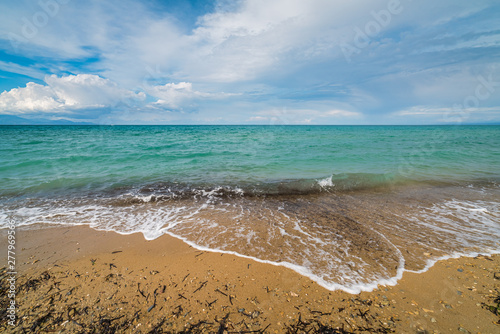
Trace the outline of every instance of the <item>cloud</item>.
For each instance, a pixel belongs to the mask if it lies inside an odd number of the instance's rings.
[[[245,121],[248,122],[265,122],[270,120],[270,118],[269,117],[259,116],[254,116],[249,118]]]
[[[193,90],[192,83],[186,82],[181,82],[177,84],[171,83],[163,85],[151,86],[146,89],[147,93],[152,96],[159,99],[153,104],[163,106],[172,109],[181,109],[184,105],[193,103],[195,101],[203,99],[213,99],[224,98],[235,94],[217,93],[210,93],[197,91]]]
[[[45,112],[49,111],[52,112],[61,110],[62,102],[57,100],[57,97],[52,89],[49,87],[30,82],[26,86],[25,88],[17,88],[13,89],[8,92],[6,91],[0,94],[0,111],[10,114],[14,114],[27,113],[36,111]]]
[[[144,100],[145,94],[141,92],[136,94],[134,92],[119,88],[117,84],[107,79],[102,78],[96,75],[86,74],[80,74],[60,77],[53,75],[45,77],[46,86],[30,82],[24,88],[15,88],[9,91],[4,91],[0,96],[0,112],[11,114],[21,114],[38,112],[47,113],[72,113],[78,110],[115,107],[120,103],[131,100]]]
[[[351,16],[355,6],[345,2],[321,0],[302,1],[298,0],[277,0],[271,1],[256,0],[252,1],[241,1],[230,11],[222,10],[207,14],[199,19],[199,25],[188,39],[196,52],[190,52],[191,57],[187,57],[185,62],[192,70],[188,75],[195,75],[204,81],[231,82],[251,81],[273,73],[287,72],[301,66],[314,59],[320,59],[326,55],[335,56],[341,53],[335,48],[339,40],[339,33],[346,21],[342,16]]]
[[[136,94],[127,90],[119,88],[117,84],[107,79],[102,78],[96,75],[83,74],[58,77],[54,75],[45,78],[46,83],[55,93],[60,100],[64,102],[64,106],[71,109],[94,108],[102,108],[115,106],[123,99],[135,98],[144,99],[145,97],[144,93],[140,93]]]
[[[332,0],[216,0],[208,6],[193,1],[196,10],[176,13],[170,3],[132,0],[61,2],[57,11],[42,24],[34,19],[42,17],[45,9],[36,1],[21,0],[14,3],[0,3],[0,70],[7,79],[1,82],[0,112],[20,113],[39,112],[76,113],[98,108],[119,109],[105,116],[125,119],[125,108],[130,117],[169,120],[183,115],[162,115],[167,111],[197,111],[197,116],[187,112],[181,122],[221,119],[235,123],[269,121],[272,117],[289,122],[376,122],[396,117],[394,112],[422,105],[445,106],[463,102],[466,97],[474,92],[478,76],[493,73],[493,81],[498,81],[498,69],[493,69],[500,27],[497,17],[500,6],[493,1],[477,3],[463,0],[421,1],[400,0],[402,11],[382,24],[380,14],[388,10],[390,0],[364,0],[354,1]],[[379,23],[380,31],[368,35],[366,45],[347,62],[340,47],[343,43],[354,45],[358,33]],[[496,91],[487,101],[481,101],[481,108],[499,105]],[[279,114],[257,114],[258,110],[283,110],[289,111]],[[36,33],[25,35],[28,24],[37,24]],[[252,117],[268,117],[260,121]]]
[[[397,119],[403,117],[406,119],[407,123],[414,123],[416,122],[407,120],[419,120],[415,123],[421,124],[423,123],[428,124],[452,124],[471,123],[494,122],[500,122],[500,108],[496,107],[473,107],[465,108],[459,104],[452,107],[418,105],[392,113],[392,117]]]
[[[39,69],[35,68],[31,66],[24,66],[11,62],[0,61],[0,71],[2,71],[20,74],[26,76],[33,78],[42,79],[46,76],[45,72]]]
[[[262,110],[256,113],[256,116],[252,116],[246,119],[246,122],[255,123],[282,124],[322,124],[328,119],[337,124],[354,121],[357,121],[363,118],[363,113],[338,109],[329,110],[305,109],[272,108],[272,109]]]
[[[133,109],[152,119],[155,112],[159,115],[164,112],[174,110],[182,110],[186,108],[193,108],[195,103],[204,100],[214,100],[229,97],[236,94],[221,93],[211,93],[194,90],[192,83],[184,82],[149,86],[145,87],[146,92],[135,92],[121,88],[114,82],[96,75],[88,74],[79,74],[59,77],[54,75],[44,77],[45,85],[29,82],[25,87],[11,89],[0,94],[0,112],[6,114],[54,113],[59,114],[63,113],[72,114],[91,110],[117,108]],[[147,104],[146,93],[157,101]],[[157,119],[165,119],[162,115]]]
[[[387,1],[379,0],[352,2],[325,0],[302,1],[298,0],[255,0],[251,1],[239,1],[229,7],[224,5],[218,6],[216,10],[198,18],[196,27],[188,33],[181,30],[169,16],[158,17],[152,13],[144,13],[147,19],[141,21],[141,30],[131,26],[119,25],[126,30],[127,42],[119,47],[127,52],[116,52],[115,48],[104,52],[104,63],[115,73],[117,68],[125,68],[129,71],[143,72],[147,66],[161,66],[166,77],[174,77],[180,81],[222,83],[245,82],[256,80],[274,73],[287,73],[300,67],[309,65],[311,61],[329,58],[343,59],[339,44],[356,22],[364,22],[366,13],[371,9],[385,8]]]
[[[459,108],[462,106],[452,107],[444,107],[422,106],[413,106],[411,108],[395,112],[394,115],[399,116],[432,116],[436,115],[441,116],[445,119],[447,115],[455,115],[471,113],[478,114],[487,114],[500,115],[500,108],[496,107],[485,107],[463,108]]]
[[[453,110],[452,109],[447,107],[422,106],[414,106],[407,109],[398,111],[394,113],[393,114],[397,116],[420,116],[439,115],[443,115]]]
[[[323,113],[322,112],[321,117],[361,117],[362,115],[361,113],[357,112],[350,111],[344,110],[334,109],[336,110],[331,110]]]

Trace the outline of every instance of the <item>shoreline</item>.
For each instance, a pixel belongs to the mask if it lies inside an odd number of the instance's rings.
[[[494,332],[500,329],[499,318],[489,307],[500,294],[500,255],[455,258],[439,261],[424,273],[413,273],[406,271],[396,285],[379,285],[374,291],[351,294],[340,290],[330,291],[304,276],[284,266],[278,266],[226,253],[201,251],[167,234],[149,242],[139,233],[124,235],[113,232],[96,231],[85,225],[36,229],[18,228],[16,233],[17,247],[20,251],[17,257],[17,326],[37,331],[52,330],[70,332],[87,330],[145,333],[155,330],[203,332],[210,331],[284,332],[294,329],[316,332],[321,328],[346,332],[457,332]],[[7,249],[6,229],[0,231],[2,249]],[[17,330],[2,322],[0,327],[12,332]],[[7,264],[6,251],[1,257],[3,267]],[[3,293],[2,308],[6,298]],[[91,319],[102,319],[98,323]]]

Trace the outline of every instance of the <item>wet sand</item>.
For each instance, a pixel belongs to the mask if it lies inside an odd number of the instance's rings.
[[[86,227],[72,226],[24,230],[19,227],[16,232],[17,318],[15,327],[9,326],[6,316],[6,309],[9,302],[6,269],[2,269],[1,317],[0,331],[11,333],[25,332],[100,333],[128,333],[209,332],[280,333],[284,332],[375,333],[494,333],[500,331],[498,309],[494,308],[500,301],[500,256],[452,259],[439,262],[423,274],[406,273],[396,286],[380,286],[374,291],[354,295],[341,291],[329,291],[289,269],[260,263],[231,255],[199,251],[171,236],[164,236],[152,241],[145,241],[142,234],[122,235],[111,232],[99,232]],[[0,230],[1,267],[7,266],[7,230]]]

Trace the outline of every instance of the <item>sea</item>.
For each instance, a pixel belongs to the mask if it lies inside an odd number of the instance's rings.
[[[327,289],[355,293],[372,290],[380,284],[396,284],[405,271],[424,272],[439,260],[453,257],[500,253],[500,126],[269,126],[0,126],[0,229],[12,223],[19,227],[36,229],[51,226],[87,225],[96,230],[113,231],[123,234],[142,233],[148,241],[167,234],[180,239],[197,249],[232,254],[277,266],[284,266],[308,277]]]

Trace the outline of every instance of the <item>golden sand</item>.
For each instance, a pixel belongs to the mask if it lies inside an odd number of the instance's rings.
[[[380,286],[374,291],[354,295],[341,291],[328,291],[309,279],[286,268],[264,264],[232,255],[199,251],[171,236],[164,236],[152,241],[146,241],[141,234],[121,235],[111,232],[99,232],[86,227],[54,227],[34,230],[18,229],[16,234],[17,260],[16,327],[9,326],[4,313],[8,302],[5,269],[2,270],[1,315],[0,330],[4,332],[73,333],[203,333],[207,332],[222,333],[317,333],[499,333],[500,329],[497,305],[500,294],[500,256],[452,259],[439,262],[428,271],[421,274],[406,273],[396,286]],[[1,230],[0,249],[7,250],[6,230]],[[6,254],[2,254],[2,263],[7,264]]]

